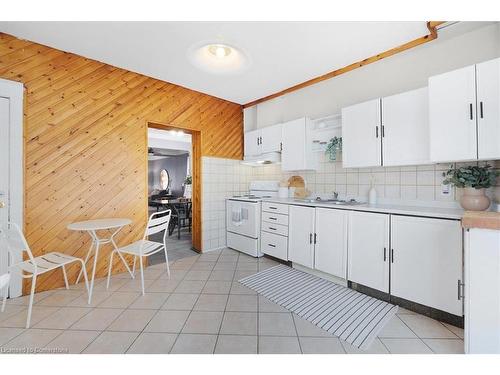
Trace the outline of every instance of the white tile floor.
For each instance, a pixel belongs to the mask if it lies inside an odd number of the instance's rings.
[[[32,329],[24,329],[27,298],[23,297],[8,301],[6,312],[0,315],[0,352],[6,353],[27,348],[32,352],[47,351],[79,353],[336,353],[463,353],[463,330],[402,309],[385,327],[368,351],[360,351],[238,283],[238,279],[275,265],[275,261],[265,258],[255,259],[228,249],[221,251],[192,256],[171,262],[171,279],[167,279],[164,263],[151,266],[146,271],[146,296],[140,296],[138,281],[129,279],[128,274],[115,275],[112,279],[110,291],[106,291],[104,278],[97,281],[92,306],[87,305],[83,285],[77,285],[68,290],[60,289],[37,294],[32,319]]]

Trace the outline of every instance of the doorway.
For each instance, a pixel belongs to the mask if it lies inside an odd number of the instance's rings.
[[[16,223],[19,227],[23,229],[23,197],[24,193],[23,178],[24,173],[23,152],[23,101],[24,89],[22,83],[0,79],[0,225],[8,221]],[[22,278],[18,275],[12,275],[8,292],[10,298],[22,295]],[[0,251],[0,275],[6,273],[10,264],[20,261],[22,259],[11,259],[4,246]]]
[[[148,129],[148,212],[149,216],[155,212],[166,210],[170,210],[172,215],[166,238],[169,260],[171,261],[194,255],[202,249],[197,242],[197,233],[199,226],[198,205],[193,186],[197,179],[194,175],[195,161],[195,146],[193,141],[197,140],[196,135],[184,130],[170,127],[149,124]],[[158,258],[151,257],[150,264],[160,263],[165,261],[162,254],[158,252]],[[155,236],[151,236],[150,240],[163,242],[163,232]]]

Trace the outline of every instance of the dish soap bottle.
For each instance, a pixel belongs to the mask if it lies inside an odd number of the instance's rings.
[[[371,205],[375,205],[377,202],[377,192],[373,183],[373,179],[371,182],[371,183],[368,196],[368,203]]]

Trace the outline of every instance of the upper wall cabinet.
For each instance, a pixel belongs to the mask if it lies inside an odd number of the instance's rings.
[[[380,99],[376,99],[348,107],[342,109],[342,128],[343,148],[342,155],[344,167],[369,167],[382,165],[381,154],[381,150]]]
[[[318,169],[318,162],[317,153],[312,152],[312,141],[311,132],[313,124],[309,118],[304,117],[284,123],[283,122],[282,135],[282,162],[281,167],[283,172],[284,171],[314,170]]]
[[[483,160],[500,159],[500,58],[449,72],[429,78],[429,108],[430,130],[430,161],[437,162]]]
[[[382,134],[383,166],[414,165],[429,163],[429,138],[428,115],[428,91],[426,87],[420,89],[414,90],[396,95],[382,98]]]
[[[362,103],[342,109],[343,163],[343,167],[365,167],[411,165],[429,163],[428,126],[428,104],[427,87]]]
[[[483,160],[500,159],[500,59],[496,59],[476,65],[477,98],[478,112],[478,159]]]
[[[281,151],[282,133],[282,125],[280,124],[275,125],[252,131],[246,132],[244,138],[244,156],[255,156],[270,152]]]

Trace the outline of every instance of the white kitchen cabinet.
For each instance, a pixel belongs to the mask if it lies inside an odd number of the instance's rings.
[[[500,230],[472,228],[465,231],[464,261],[465,279],[465,330],[464,334],[465,352],[473,354],[500,354]]]
[[[388,293],[389,291],[389,256],[388,252],[389,248],[389,215],[385,214],[362,212],[351,211],[349,215],[348,255],[348,280],[352,281],[377,290]]]
[[[314,252],[314,268],[321,271],[338,277],[343,279],[347,279],[347,238],[348,220],[349,212],[344,210],[340,210],[324,208],[316,208],[315,215],[315,235],[313,241],[315,243]]]
[[[313,268],[314,256],[314,241],[315,207],[295,206],[291,205],[289,209],[289,214],[288,259],[293,262],[309,268]]]
[[[342,155],[343,167],[347,168],[382,166],[381,139],[381,129],[380,124],[381,120],[380,103],[380,99],[375,99],[366,102],[350,106],[342,109],[342,132],[343,146]]]
[[[256,156],[261,154],[260,137],[261,131],[259,130],[255,130],[247,132],[244,135],[244,155],[247,156]]]
[[[430,132],[430,159],[434,162],[464,161],[477,159],[476,114],[475,81],[475,66],[470,66],[435,76],[429,78],[429,110]]]
[[[282,135],[282,124],[279,124],[267,127],[261,129],[261,149],[262,153],[266,153],[270,152],[281,151]]]
[[[281,167],[282,171],[314,170],[318,169],[318,160],[317,153],[312,152],[312,139],[311,135],[312,127],[312,121],[305,117],[283,123],[282,128],[282,160]]]
[[[391,252],[390,256],[391,266],[391,295],[411,301],[456,315],[462,316],[461,284],[463,280],[462,273],[462,232],[460,220],[453,220],[391,215]]]
[[[477,108],[478,160],[485,160],[500,159],[500,58],[482,63],[476,65],[477,99]]]
[[[383,156],[382,161],[384,166],[417,165],[429,163],[429,131],[428,108],[428,88],[422,88],[387,97],[382,98],[382,144]]]
[[[257,156],[265,153],[281,151],[282,135],[282,124],[278,124],[270,126],[264,128],[246,132],[244,136],[244,156]]]

